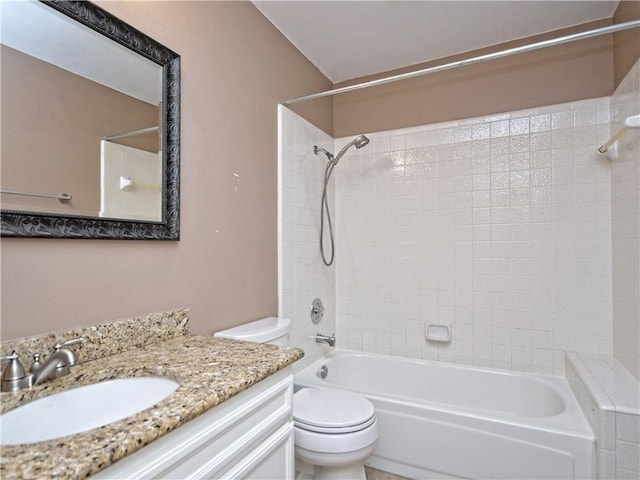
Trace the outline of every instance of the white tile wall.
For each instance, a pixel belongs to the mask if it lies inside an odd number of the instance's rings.
[[[544,373],[561,373],[564,368],[563,352],[576,350],[607,354],[612,353],[610,161],[594,152],[609,136],[609,97],[484,117],[371,134],[371,144],[359,150],[351,149],[336,168],[337,250],[337,309],[338,339],[340,347],[380,353]],[[424,340],[425,324],[438,321],[452,323],[453,339],[450,344],[435,344]],[[337,139],[336,151],[350,138]]]
[[[295,363],[295,370],[300,369],[322,355],[329,347],[316,344],[313,337],[318,333],[331,334],[335,332],[335,268],[325,268],[320,257],[318,243],[320,215],[320,203],[326,157],[313,155],[313,146],[317,145],[330,151],[333,149],[333,139],[322,131],[283,106],[278,106],[279,127],[278,208],[279,315],[292,321],[290,344],[302,347],[305,351],[304,359]],[[326,308],[325,318],[317,326],[312,323],[310,317],[310,306],[315,297],[321,297]],[[333,199],[333,187],[329,193]]]
[[[640,130],[633,130],[626,133],[618,142],[619,157],[612,163],[612,182],[613,280],[613,327],[614,353],[636,377],[640,379],[640,212]],[[612,131],[618,131],[627,116],[640,113],[640,59],[626,76],[612,97],[611,102]]]
[[[284,107],[279,107],[279,313],[293,321],[292,341],[306,350],[305,366],[328,349],[313,342],[315,332],[331,333],[336,328],[339,347],[413,357],[556,374],[563,372],[565,352],[587,352],[570,356],[565,373],[597,437],[597,479],[640,477],[640,428],[638,375],[640,318],[638,314],[640,214],[640,177],[637,133],[623,137],[620,158],[613,163],[593,152],[606,141],[625,116],[639,111],[640,61],[612,97],[368,135],[372,143],[360,150],[351,149],[336,169],[337,270],[322,266],[318,245],[320,195],[325,159],[313,156],[313,144],[336,151],[352,138],[334,140]],[[451,322],[454,340],[446,346],[425,341],[424,328],[429,321]],[[309,319],[309,305],[315,296],[322,297],[328,310],[324,321],[316,328]]]

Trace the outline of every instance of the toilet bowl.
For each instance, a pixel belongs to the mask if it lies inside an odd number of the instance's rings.
[[[373,405],[365,398],[352,393],[322,388],[304,388],[294,393],[293,404],[294,438],[297,478],[311,478],[315,480],[365,480],[364,463],[367,457],[373,453],[378,437],[378,427]],[[269,317],[216,333],[214,336],[282,345],[287,345],[290,324],[288,320]]]
[[[297,470],[311,473],[316,480],[365,479],[364,461],[374,451],[378,436],[378,428],[373,405],[367,399],[351,393],[321,388],[303,388],[294,395],[294,438],[296,459],[304,463]],[[312,471],[304,464],[312,465]]]

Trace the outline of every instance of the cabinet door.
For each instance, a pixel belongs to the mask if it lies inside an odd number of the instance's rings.
[[[281,428],[259,446],[247,455],[235,466],[224,474],[221,478],[230,479],[263,480],[293,480],[295,476],[294,447],[294,439],[293,424],[289,423]]]

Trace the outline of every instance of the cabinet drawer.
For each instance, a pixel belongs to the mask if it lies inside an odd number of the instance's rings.
[[[292,422],[292,377],[288,368],[253,386],[198,417],[95,475],[95,478],[180,478],[201,478],[202,471],[214,479],[218,473],[229,469],[280,428]]]

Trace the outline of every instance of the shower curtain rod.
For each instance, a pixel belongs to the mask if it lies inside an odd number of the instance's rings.
[[[103,140],[110,140],[114,139],[127,137],[132,136],[158,131],[160,127],[154,126],[156,127],[150,127],[132,131],[118,134],[110,135],[103,136]]]
[[[402,80],[470,65],[553,46],[634,28],[640,27],[640,19],[586,31],[526,45],[466,59],[402,74],[395,75],[350,86],[343,87],[318,93],[285,100],[281,102],[282,106],[300,102],[339,94],[370,87],[377,86]]]

